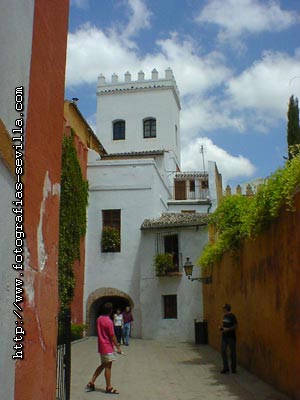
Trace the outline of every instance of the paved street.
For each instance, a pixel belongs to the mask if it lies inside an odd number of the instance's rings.
[[[220,354],[208,346],[174,342],[175,343],[146,340],[132,339],[129,347],[122,346],[126,356],[118,355],[117,360],[113,365],[112,374],[112,385],[121,392],[116,398],[130,400],[211,400],[216,399],[229,400],[289,400],[286,396],[279,393],[240,367],[236,375],[224,375],[219,374],[220,366]],[[72,377],[71,400],[91,400],[108,398],[114,396],[105,393],[105,382],[103,374],[97,379],[95,392],[85,392],[84,387],[91,377],[99,362],[97,351],[96,338],[92,337],[72,344]]]

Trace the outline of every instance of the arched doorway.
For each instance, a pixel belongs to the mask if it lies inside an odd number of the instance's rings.
[[[113,305],[114,311],[118,308],[120,308],[122,312],[126,306],[134,307],[134,304],[131,298],[125,293],[116,289],[112,288],[101,288],[89,295],[86,307],[86,314],[87,334],[90,336],[97,336],[96,321],[99,315],[101,315],[103,305],[107,302],[111,302]]]

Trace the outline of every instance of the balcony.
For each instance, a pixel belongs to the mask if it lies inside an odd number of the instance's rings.
[[[191,189],[187,186],[183,185],[176,185],[172,187],[171,188],[172,198],[171,196],[170,200],[181,200],[179,201],[188,200],[197,200],[207,201],[211,198],[210,197],[209,189],[207,188],[204,189],[200,187],[195,187],[194,190],[189,190]]]

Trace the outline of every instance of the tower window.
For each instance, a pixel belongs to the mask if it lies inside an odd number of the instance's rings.
[[[123,120],[118,120],[113,123],[113,140],[124,140],[125,138],[125,121]]]
[[[156,119],[152,118],[149,118],[144,120],[143,129],[143,134],[144,138],[155,138],[156,136]]]

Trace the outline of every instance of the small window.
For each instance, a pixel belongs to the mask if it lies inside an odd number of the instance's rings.
[[[177,295],[165,295],[163,296],[164,314],[164,319],[177,319]]]
[[[125,121],[123,120],[118,120],[113,123],[113,140],[125,140]]]
[[[102,210],[102,219],[103,223],[102,230],[101,246],[102,252],[121,252],[121,210],[117,209],[113,209],[111,210]]]
[[[144,125],[143,130],[144,138],[155,138],[156,136],[156,119],[152,118],[150,118],[144,120]]]
[[[201,189],[208,189],[209,185],[208,184],[208,180],[203,180],[205,181],[201,181]]]

